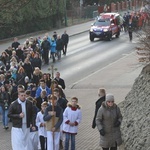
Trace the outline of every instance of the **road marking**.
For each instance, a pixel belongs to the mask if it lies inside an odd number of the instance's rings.
[[[70,89],[73,89],[74,86],[80,82],[92,76],[97,73],[102,71],[108,67],[114,64],[119,62],[121,60],[129,56],[130,55],[134,54],[136,52],[132,52],[129,54],[127,54],[123,56],[123,57],[115,61],[100,69],[94,72],[89,75],[88,75],[85,77],[72,84],[72,86],[70,86]]]

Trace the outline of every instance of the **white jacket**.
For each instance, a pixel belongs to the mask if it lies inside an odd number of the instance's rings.
[[[64,112],[63,115],[63,132],[75,134],[77,134],[78,130],[78,125],[81,121],[82,116],[81,111],[78,107],[76,110],[71,109],[73,108],[71,107],[67,107]],[[67,123],[70,122],[77,124],[75,126],[71,126]]]

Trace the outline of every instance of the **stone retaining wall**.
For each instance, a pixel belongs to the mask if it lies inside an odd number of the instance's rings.
[[[141,73],[137,79],[136,79],[134,84],[131,90],[128,94],[123,102],[119,104],[119,106],[121,109],[123,117],[123,121],[121,126],[123,141],[124,139],[124,149],[127,150],[150,150],[150,64],[143,68],[143,69]]]

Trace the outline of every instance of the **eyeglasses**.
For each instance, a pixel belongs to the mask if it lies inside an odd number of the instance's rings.
[[[114,101],[106,101],[109,103],[114,103]]]

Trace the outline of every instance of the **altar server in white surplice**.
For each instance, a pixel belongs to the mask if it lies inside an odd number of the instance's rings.
[[[38,133],[40,144],[41,150],[46,150],[47,148],[47,137],[46,124],[44,120],[43,120],[45,109],[47,108],[48,104],[47,102],[43,102],[41,105],[41,110],[42,111],[38,112],[36,119],[36,125],[38,128]]]

